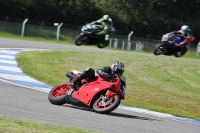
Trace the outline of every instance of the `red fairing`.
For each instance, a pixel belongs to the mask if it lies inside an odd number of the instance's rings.
[[[109,91],[107,92],[107,96],[110,97],[114,95],[114,94],[118,94],[121,98],[122,99],[124,99],[125,98],[120,89],[120,80],[118,76],[116,82],[111,82],[105,81],[99,76],[98,76],[95,81],[86,83],[87,84],[82,85],[80,89],[72,94],[73,97],[79,100],[89,106],[90,106],[92,100],[95,95],[99,92],[103,90],[105,90],[109,88]]]
[[[107,81],[107,79],[104,79],[99,76],[96,76],[93,80],[89,82],[85,79],[81,80],[78,85],[77,83],[77,89],[72,88],[70,82],[64,83],[62,83],[52,88],[48,96],[49,102],[55,105],[71,104],[72,105],[82,107],[91,108],[97,113],[105,114],[109,113],[114,110],[119,106],[122,99],[125,99],[125,89],[126,91],[125,81],[121,81],[121,80],[117,75],[113,75],[115,76],[110,78],[111,81]],[[71,73],[77,76],[81,73],[77,71],[72,71]],[[70,80],[75,77],[71,75],[66,75]]]

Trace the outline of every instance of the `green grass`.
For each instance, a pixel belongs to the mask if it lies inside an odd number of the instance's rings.
[[[64,127],[66,126],[61,126],[50,124],[35,122],[26,120],[22,120],[14,118],[4,117],[0,116],[0,133],[95,133],[94,131],[78,129],[74,128]]]
[[[12,39],[27,40],[41,42],[55,43],[58,44],[71,44],[72,46],[73,42],[74,41],[69,40],[71,41],[56,40],[56,37],[55,39],[51,38],[53,39],[47,38],[49,39],[45,38],[35,37],[30,37],[24,36],[24,37],[17,35],[1,31],[0,32],[0,38],[8,38]]]
[[[110,65],[117,60],[122,61],[125,65],[126,69],[124,74],[127,78],[127,98],[121,103],[131,106],[135,106],[144,108],[156,111],[163,112],[171,114],[178,116],[191,118],[200,120],[200,87],[199,83],[200,71],[200,60],[188,58],[176,58],[172,56],[160,56],[137,54],[124,54],[92,52],[61,51],[33,51],[31,52],[23,52],[17,55],[17,61],[19,62],[19,66],[23,69],[24,72],[41,81],[53,86],[59,84],[59,83],[68,81],[69,80],[65,77],[65,73],[74,69],[81,71],[88,67],[96,69],[105,65]]]
[[[23,52],[17,55],[17,59],[21,68],[29,75],[42,81],[50,85],[56,85],[62,82],[65,82],[69,80],[65,77],[65,73],[74,69],[81,71],[88,67],[98,68],[104,65],[109,65],[118,60],[122,61],[125,65],[126,69],[125,74],[127,78],[127,97],[122,103],[130,106],[134,106],[171,114],[177,116],[190,118],[200,120],[200,79],[199,81],[200,73],[200,60],[196,57],[196,53],[188,51],[184,57],[179,58],[164,56],[155,56],[149,53],[149,55],[135,54],[126,54],[104,53],[87,52],[63,51],[36,51],[32,52]],[[42,123],[29,122],[17,119],[13,119],[4,117],[0,117],[0,132],[19,133],[31,132],[38,133],[51,133],[51,131],[44,128],[47,127],[51,129],[52,126],[54,132],[68,132],[72,133],[79,132],[88,132],[82,130],[65,127],[54,126]],[[44,42],[59,44],[69,44],[74,45],[73,42],[67,41],[62,41],[53,39],[49,39],[29,37],[23,37],[3,32],[0,32],[0,37]],[[114,48],[106,48],[110,50]],[[38,125],[44,125],[41,127]]]

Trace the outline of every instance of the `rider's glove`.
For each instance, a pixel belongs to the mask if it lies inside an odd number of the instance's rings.
[[[103,73],[102,76],[108,80],[110,80],[111,76],[111,74],[107,73]]]
[[[109,73],[103,73],[103,76],[107,78],[110,78],[111,77]]]
[[[115,79],[114,75],[108,73],[104,73],[103,76],[104,77],[109,81],[114,82],[115,80]]]

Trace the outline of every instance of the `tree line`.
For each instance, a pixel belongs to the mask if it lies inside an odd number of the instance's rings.
[[[200,0],[189,0],[191,1],[182,0],[119,0],[57,0],[0,0],[0,16],[6,16],[18,18],[29,18],[29,20],[37,20],[51,22],[63,22],[65,26],[74,25],[77,27],[101,18],[104,14],[108,14],[113,18],[114,25],[117,30],[117,34],[127,34],[131,32],[129,31],[134,31],[134,36],[147,38],[146,37],[151,34],[151,39],[160,39],[163,34],[175,30],[179,30],[181,26],[185,24],[190,26],[197,41],[200,39],[200,14],[199,8],[200,6]],[[31,22],[34,23],[34,21]]]

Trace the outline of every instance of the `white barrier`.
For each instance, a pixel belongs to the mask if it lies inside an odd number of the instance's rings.
[[[22,31],[21,36],[24,36],[25,26],[26,22],[27,24],[28,19],[26,18],[23,23],[22,26]]]
[[[197,48],[197,58],[199,56],[200,50],[200,43],[199,41]]]
[[[143,45],[140,41],[139,43],[136,43],[136,50],[138,51],[142,51],[144,47],[144,43]]]
[[[117,48],[118,46],[118,39],[115,39],[114,44],[114,48]]]

